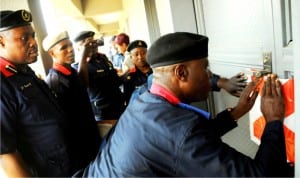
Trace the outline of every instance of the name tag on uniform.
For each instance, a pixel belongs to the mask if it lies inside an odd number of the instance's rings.
[[[103,72],[105,71],[102,69],[98,69],[96,72],[98,73]]]
[[[21,90],[23,90],[27,88],[32,86],[33,85],[29,82],[30,83],[25,84],[20,87]]]

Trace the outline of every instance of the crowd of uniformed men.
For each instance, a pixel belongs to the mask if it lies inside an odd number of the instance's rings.
[[[64,177],[73,175],[110,177],[149,176],[283,176],[287,170],[282,125],[282,116],[284,105],[281,98],[280,84],[275,75],[269,76],[266,85],[266,102],[263,102],[262,110],[268,123],[257,157],[252,159],[236,151],[222,142],[219,137],[236,126],[235,121],[251,109],[255,101],[257,94],[254,83],[246,86],[244,74],[239,74],[228,80],[208,71],[207,51],[208,37],[189,33],[174,33],[161,37],[152,45],[148,55],[146,42],[142,40],[135,40],[130,43],[129,36],[123,32],[113,38],[116,54],[103,54],[98,51],[99,41],[94,39],[94,31],[80,31],[72,40],[66,30],[56,33],[49,33],[43,40],[42,48],[52,57],[53,65],[45,79],[38,78],[28,65],[37,61],[38,48],[33,27],[31,14],[25,10],[6,10],[0,12],[1,18],[0,29],[1,115],[1,167],[8,176],[19,177]],[[210,114],[188,103],[205,100],[209,91],[218,91],[223,88],[231,94],[240,97],[238,105],[219,114],[216,119],[210,120]],[[96,121],[117,120],[121,117],[120,121],[109,133],[105,139],[101,140]],[[274,113],[265,107],[271,103],[275,103],[273,107],[278,110]]]

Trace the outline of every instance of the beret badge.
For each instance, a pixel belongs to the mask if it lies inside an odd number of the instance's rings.
[[[4,10],[0,11],[0,31],[3,31],[10,30],[10,29],[22,26],[30,25],[30,22],[32,22],[32,18],[31,13],[23,9],[15,11],[8,10]]]
[[[137,40],[133,41],[128,45],[127,50],[129,52],[134,49],[139,47],[146,48],[147,48],[147,45],[145,41],[141,40]]]
[[[27,22],[30,22],[31,18],[31,17],[30,13],[24,10],[22,10],[21,15],[23,20]]]

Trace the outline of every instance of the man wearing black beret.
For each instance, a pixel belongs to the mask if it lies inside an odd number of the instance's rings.
[[[281,84],[274,74],[268,76],[263,89],[261,101],[261,109],[267,123],[262,138],[262,142],[254,159],[243,154],[226,144],[222,142],[221,136],[238,125],[237,120],[251,109],[258,94],[255,82],[250,82],[241,95],[237,105],[233,108],[229,108],[218,114],[213,120],[209,113],[190,105],[191,102],[206,100],[210,89],[209,75],[207,70],[208,64],[208,37],[196,34],[183,32],[177,32],[162,36],[152,44],[147,53],[147,60],[153,70],[153,83],[150,90],[137,97],[134,103],[130,104],[121,117],[115,128],[113,134],[109,135],[106,145],[96,159],[84,170],[84,176],[101,177],[228,177],[262,177],[269,176],[280,177],[285,176],[286,161],[285,146],[282,121],[284,117],[284,109],[285,105],[281,91]]]
[[[125,109],[124,100],[123,94],[120,89],[120,85],[122,84],[122,80],[118,75],[112,64],[104,54],[98,52],[98,44],[96,40],[94,40],[94,32],[90,31],[83,31],[78,33],[74,39],[75,45],[76,55],[81,56],[81,53],[85,50],[84,45],[89,43],[92,47],[91,56],[89,59],[87,68],[88,72],[88,78],[86,82],[88,89],[89,98],[91,103],[96,120],[100,122],[107,120],[117,120]],[[77,70],[80,66],[78,62],[77,62],[72,65]]]
[[[148,64],[146,60],[147,48],[147,43],[142,40],[135,40],[128,45],[127,50],[129,52],[131,60],[133,61],[134,65],[134,66],[122,75],[123,85],[123,91],[125,98],[126,104],[127,106],[131,97],[131,96],[135,89],[137,89],[147,82],[147,79],[150,74],[152,74],[152,70],[149,64]]]
[[[31,24],[32,20],[31,14],[24,10],[13,11],[7,10],[3,10],[5,11],[1,11],[0,16],[1,20],[0,27],[0,31],[6,31],[10,29],[22,26],[26,26]]]
[[[96,34],[92,31],[82,31],[78,33],[73,40],[75,41],[73,42],[76,42],[84,40],[86,38],[94,36]]]
[[[71,157],[71,153],[75,147],[71,147],[68,137],[74,136],[74,132],[68,127],[72,120],[67,119],[54,94],[49,88],[46,83],[37,77],[34,72],[28,65],[33,63],[37,60],[38,52],[38,47],[35,38],[35,32],[31,25],[32,19],[31,14],[25,10],[12,11],[8,10],[6,11],[0,11],[0,48],[1,96],[0,105],[1,115],[0,124],[1,128],[0,141],[1,148],[0,157],[1,161],[0,165],[5,174],[9,177],[65,177],[70,176],[76,171],[75,167],[77,162]]]

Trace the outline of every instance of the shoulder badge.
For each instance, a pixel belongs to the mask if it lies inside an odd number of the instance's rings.
[[[5,60],[6,59],[0,58],[0,71],[5,77],[9,77],[17,73],[18,73],[18,72],[14,65]]]
[[[135,73],[136,71],[136,67],[135,66],[129,69],[129,73]]]

